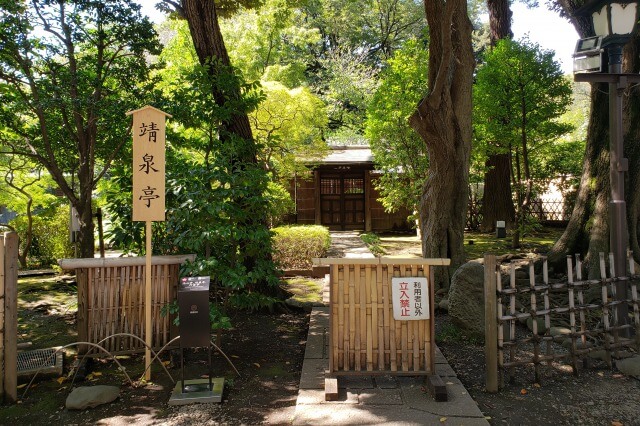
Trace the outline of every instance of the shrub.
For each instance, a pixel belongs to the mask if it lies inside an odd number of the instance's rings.
[[[274,228],[273,247],[273,256],[274,260],[279,267],[283,269],[310,269],[312,265],[312,259],[323,257],[329,248],[331,243],[331,239],[329,231],[326,227],[315,225],[299,226],[285,226]]]
[[[47,212],[33,216],[33,236],[32,245],[27,257],[27,268],[49,267],[57,265],[57,259],[73,257],[73,246],[69,240],[69,207],[65,205],[59,207],[51,213]],[[26,216],[19,216],[10,223],[17,230],[21,243],[26,240],[27,221]],[[21,245],[20,250],[24,250]]]
[[[287,189],[282,186],[281,184],[273,182],[268,182],[267,190],[265,196],[268,202],[268,215],[271,226],[277,226],[283,223],[285,217],[295,211],[295,205]]]

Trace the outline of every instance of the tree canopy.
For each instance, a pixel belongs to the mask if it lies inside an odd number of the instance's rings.
[[[564,78],[559,64],[555,62],[553,52],[541,50],[539,46],[526,40],[516,42],[507,38],[498,41],[495,47],[486,52],[484,64],[477,71],[474,93],[475,106],[474,113],[475,130],[477,139],[485,141],[484,147],[489,154],[500,153],[507,153],[510,159],[512,184],[516,191],[515,208],[518,226],[514,231],[514,246],[518,247],[520,234],[523,230],[526,211],[530,208],[533,195],[533,183],[532,158],[540,152],[540,148],[551,144],[560,136],[571,131],[571,126],[558,120],[561,115],[565,113],[572,100],[571,84]]]
[[[32,2],[2,1],[1,6],[0,31],[0,123],[3,129],[0,142],[4,154],[28,157],[46,168],[62,192],[79,214],[81,230],[80,245],[82,256],[93,257],[94,246],[92,198],[95,185],[105,174],[128,140],[128,129],[123,119],[125,112],[146,102],[152,88],[150,84],[148,55],[158,53],[160,46],[151,23],[140,14],[140,7],[125,0],[57,2],[37,0]]]

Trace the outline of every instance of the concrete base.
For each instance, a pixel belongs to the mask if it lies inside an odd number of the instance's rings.
[[[184,405],[196,403],[218,403],[222,401],[222,397],[224,385],[224,378],[212,378],[212,385],[213,389],[209,390],[209,379],[203,379],[185,380],[185,393],[182,393],[182,381],[178,381],[167,404],[172,406],[179,405]]]

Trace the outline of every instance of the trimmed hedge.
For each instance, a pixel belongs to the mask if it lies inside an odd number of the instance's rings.
[[[331,244],[331,239],[329,231],[326,227],[315,225],[296,225],[292,226],[284,226],[273,228],[273,258],[280,269],[310,269],[312,266],[312,259],[317,258],[324,257]]]

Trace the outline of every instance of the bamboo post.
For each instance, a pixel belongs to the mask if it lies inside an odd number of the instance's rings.
[[[496,255],[484,255],[484,279],[485,301],[485,353],[487,365],[486,382],[486,391],[493,393],[498,392],[498,368],[497,345],[496,290],[496,281],[495,277],[496,267]]]
[[[4,258],[5,256],[4,243],[4,235],[0,235],[0,401],[4,395],[4,379],[5,375],[4,362],[5,344],[4,340],[5,330],[5,266]]]
[[[569,307],[571,338],[571,355],[573,371],[574,375],[577,375],[578,371],[577,358],[576,331],[575,310],[574,288],[573,269],[572,258],[569,254],[567,257],[567,268],[568,272],[567,277],[567,281],[568,297]],[[581,349],[586,348],[582,344]]]
[[[17,289],[18,267],[18,234],[14,232],[8,232],[4,234],[4,268],[5,272],[4,281],[4,377],[4,390],[8,401],[13,402],[17,401],[18,397],[17,392]]]
[[[146,228],[145,235],[146,239],[145,266],[145,335],[146,339],[145,358],[145,380],[151,380],[151,371],[150,367],[151,361],[152,331],[151,310],[151,277],[152,273],[151,269],[152,245],[152,221],[146,221]]]

